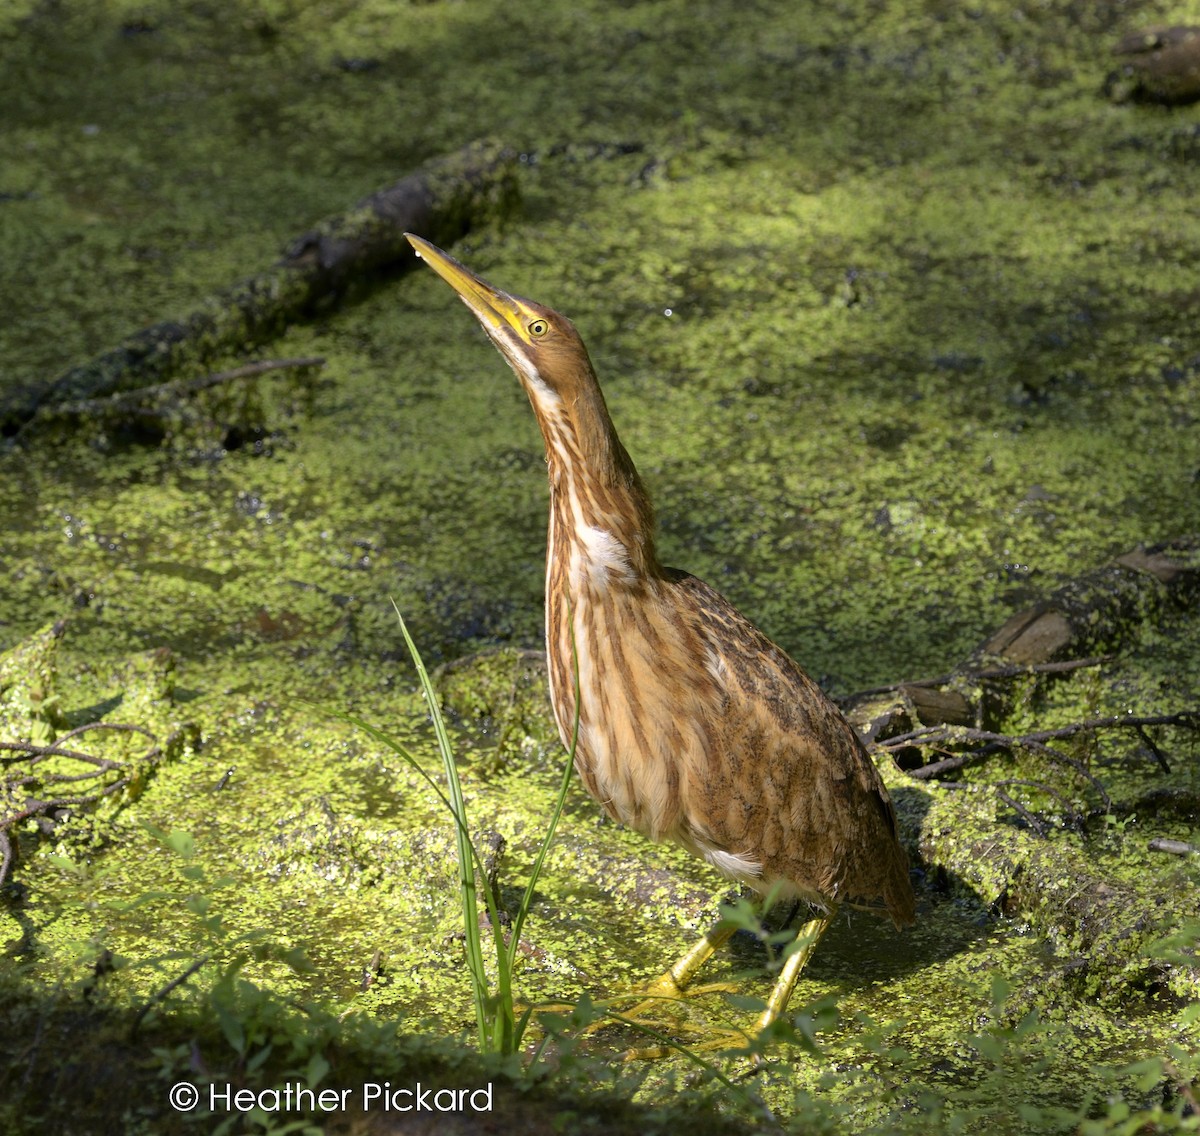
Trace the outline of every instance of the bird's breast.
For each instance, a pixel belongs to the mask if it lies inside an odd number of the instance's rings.
[[[573,548],[560,548],[565,563],[551,562],[547,580],[547,646],[552,698],[563,743],[574,748],[576,766],[588,790],[613,818],[655,839],[689,840],[687,787],[702,782],[711,740],[709,736],[718,691],[684,624],[658,594],[657,582],[633,574],[610,533],[580,533]]]

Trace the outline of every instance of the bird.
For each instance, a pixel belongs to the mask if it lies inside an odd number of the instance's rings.
[[[672,841],[761,896],[807,902],[813,915],[799,930],[763,1010],[748,1039],[764,1033],[785,1011],[799,974],[842,904],[889,916],[898,929],[915,921],[915,898],[894,809],[881,776],[852,725],[806,671],[712,587],[687,572],[662,565],[657,555],[654,512],[649,495],[613,423],[584,342],[570,319],[539,303],[498,290],[428,241],[408,233],[413,249],[463,300],[524,387],[544,440],[550,491],[545,586],[545,632],[550,698],[559,733],[588,792],[610,817],[655,841]],[[642,993],[647,999],[677,998],[735,928],[723,920]]]

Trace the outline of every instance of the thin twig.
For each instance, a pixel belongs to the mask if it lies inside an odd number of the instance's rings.
[[[1052,787],[1041,782],[1025,779],[1007,779],[994,783],[999,786],[1012,785],[1020,785],[1033,788],[1055,798],[1062,804],[1065,811],[1077,822],[1082,819],[1066,796]]]
[[[977,750],[951,756],[907,772],[909,776],[917,780],[935,780],[948,773],[971,766],[981,764],[993,753],[1005,747],[996,745],[990,745]]]
[[[1147,726],[1168,725],[1190,728],[1200,728],[1200,711],[1185,711],[1168,715],[1146,716],[1114,716],[1090,719],[1063,727],[1016,736],[1006,735],[959,726],[938,726],[922,727],[875,743],[890,750],[909,742],[958,741],[997,741],[1006,744],[1014,744],[1026,742],[1041,743],[1072,736],[1085,730],[1115,728],[1138,728]]]
[[[991,667],[976,671],[966,670],[923,679],[902,681],[858,691],[848,696],[844,701],[854,701],[861,698],[898,691],[904,688],[924,688],[942,686],[958,678],[969,680],[1017,677],[1025,675],[1062,673],[1101,665],[1112,660],[1112,655],[1035,664]]]
[[[66,747],[62,743],[96,730],[116,731],[144,735],[152,744],[135,760],[153,763],[162,758],[163,749],[154,733],[145,727],[123,723],[94,722],[71,729],[52,744],[43,745],[22,741],[0,741],[0,764],[6,771],[0,785],[11,798],[24,799],[24,806],[0,817],[0,887],[8,881],[17,855],[17,847],[12,834],[18,824],[39,817],[49,817],[62,810],[91,806],[129,786],[134,779],[128,763]],[[46,797],[47,787],[93,781],[109,773],[118,774],[106,784],[102,782],[93,792],[68,796]],[[51,772],[35,768],[55,757],[81,762],[92,768],[80,773]]]
[[[1171,767],[1164,755],[1143,727],[1139,726],[1137,730],[1145,745],[1150,751],[1154,757],[1163,773],[1169,775],[1171,772]]]
[[[1170,725],[1193,729],[1200,728],[1200,711],[1184,711],[1175,714],[1150,716],[1115,716],[1091,719],[1059,728],[1018,735],[1009,735],[963,726],[936,726],[924,727],[877,742],[878,746],[890,752],[912,745],[945,747],[962,746],[967,750],[928,764],[908,772],[914,780],[929,781],[969,766],[979,764],[998,751],[1022,750],[1041,755],[1058,764],[1068,766],[1093,787],[1107,811],[1111,811],[1113,802],[1102,782],[1081,762],[1046,743],[1075,736],[1083,731],[1126,728],[1136,730],[1141,738],[1149,744],[1165,771],[1171,767],[1146,735],[1146,726]],[[1008,800],[1013,807],[1020,808],[1014,801]]]
[[[131,1041],[136,1035],[141,1023],[149,1012],[155,1005],[159,1004],[175,990],[201,969],[210,960],[211,954],[196,960],[183,972],[152,996],[139,1010],[130,1027],[129,1036]]]
[[[116,764],[109,759],[99,758],[84,752],[62,748],[57,743],[45,746],[32,743],[0,741],[0,750],[11,752],[18,755],[10,758],[0,757],[0,761],[16,762],[22,760],[28,760],[30,765],[37,764],[51,757],[58,756],[89,763],[101,771],[111,768]]]
[[[1034,752],[1041,753],[1051,760],[1074,769],[1079,775],[1090,783],[1100,797],[1107,810],[1112,808],[1112,800],[1100,780],[1093,775],[1082,763],[1055,749],[1027,736],[1023,741],[1022,747]]]
[[[996,795],[1001,801],[1017,811],[1040,837],[1045,838],[1049,830],[1045,823],[1013,798],[998,788],[995,788]]]
[[[100,772],[122,767],[122,763],[94,756],[83,752],[64,748],[62,743],[94,730],[104,730],[140,733],[157,744],[156,735],[148,729],[139,725],[124,723],[93,722],[73,728],[59,737],[54,743],[44,746],[22,741],[14,742],[0,740],[0,750],[16,753],[18,757],[10,758],[0,757],[0,761],[15,761],[31,757],[30,765],[36,764],[50,757],[60,756],[93,764]],[[153,751],[146,756],[155,756]],[[60,776],[56,779],[71,779]]]
[[[189,380],[180,379],[151,385],[101,398],[87,399],[48,405],[38,412],[38,417],[71,417],[110,413],[135,408],[159,396],[186,397],[218,385],[260,375],[274,370],[310,368],[324,366],[324,357],[301,357],[286,359],[264,360]]]
[[[28,800],[25,808],[0,819],[0,832],[33,817],[42,816],[56,810],[91,804],[124,788],[130,784],[131,778],[127,777],[108,784],[92,795],[56,798],[49,800]],[[0,884],[5,883],[5,876],[0,872]]]
[[[1014,798],[1002,792],[1001,787],[1018,785],[1032,788],[1053,797],[1061,803],[1069,824],[1073,827],[1080,828],[1082,824],[1082,817],[1067,798],[1052,787],[1041,782],[1025,779],[1007,779],[992,784],[999,798],[1013,808],[1028,822],[1041,837],[1045,838],[1048,832],[1048,828],[1042,819],[1022,805]]]

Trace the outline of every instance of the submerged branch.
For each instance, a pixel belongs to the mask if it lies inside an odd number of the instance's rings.
[[[0,780],[0,887],[8,881],[17,858],[17,830],[27,821],[36,821],[42,832],[51,832],[74,811],[93,808],[107,798],[122,791],[141,779],[179,745],[182,734],[176,731],[161,744],[155,734],[144,727],[126,723],[94,722],[72,729],[52,744],[0,740],[0,760],[3,770]],[[141,734],[150,742],[144,752],[126,760],[102,757],[62,744],[97,730]],[[56,760],[81,763],[89,767],[81,772],[65,772],[62,767],[48,769],[45,763]],[[86,791],[63,796],[47,791],[56,787],[85,783]]]

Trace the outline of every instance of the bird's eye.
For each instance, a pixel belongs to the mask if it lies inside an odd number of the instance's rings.
[[[528,324],[528,331],[531,336],[535,338],[539,338],[543,336],[548,332],[549,328],[548,322],[543,319],[535,319]]]

